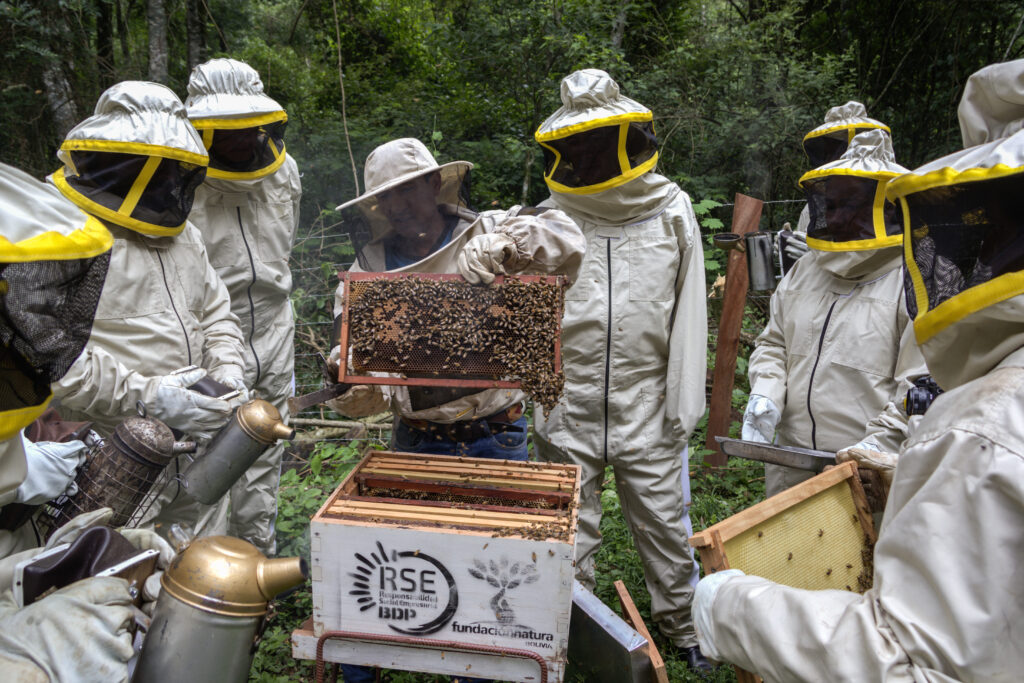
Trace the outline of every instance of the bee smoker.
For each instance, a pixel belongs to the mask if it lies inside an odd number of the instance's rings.
[[[744,236],[745,243],[750,289],[754,291],[763,291],[775,289],[775,282],[773,252],[771,234],[759,231],[750,233]]]
[[[268,618],[269,602],[278,594],[305,581],[309,574],[307,562],[300,557],[268,559],[247,541],[227,536],[210,536],[197,539],[175,557],[161,579],[161,590],[132,679],[132,683],[243,683],[248,680],[251,661]]]
[[[207,505],[217,502],[264,451],[279,440],[294,438],[294,431],[284,423],[278,410],[270,403],[261,399],[254,399],[236,410],[229,421],[211,440],[204,454],[191,463],[182,476],[182,486],[192,498]]]
[[[39,521],[49,528],[47,535],[77,515],[104,507],[110,507],[114,513],[109,523],[111,527],[129,526],[140,519],[147,509],[142,505],[160,474],[175,455],[196,451],[195,442],[176,442],[170,428],[161,421],[144,415],[144,407],[140,405],[140,416],[130,416],[117,426],[109,439],[91,441],[88,437],[85,442],[92,447],[92,452],[77,474],[75,481],[78,491],[73,495],[63,495],[46,507]]]

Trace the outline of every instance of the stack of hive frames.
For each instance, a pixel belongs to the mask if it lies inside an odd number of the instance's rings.
[[[469,284],[458,274],[396,273],[362,273],[342,272],[344,294],[339,339],[341,354],[339,381],[349,383],[431,386],[449,386],[473,388],[520,388],[521,381],[507,379],[510,369],[494,359],[490,349],[465,349],[456,364],[447,362],[449,349],[412,348],[405,351],[399,349],[398,342],[409,337],[414,326],[421,329],[444,320],[452,309],[470,313],[481,304],[483,288]],[[395,280],[449,282],[447,296],[428,302],[428,307],[411,312],[404,302],[385,303],[374,312],[373,329],[367,329],[354,324],[350,312],[363,296],[382,282]],[[552,337],[552,368],[557,374],[561,366],[560,326],[563,304],[562,286],[565,280],[560,276],[518,275],[514,276],[498,276],[488,290],[499,293],[499,303],[487,306],[487,314],[501,316],[500,291],[507,282],[542,283],[556,287],[558,294],[544,310],[530,311],[530,316],[551,320],[556,333]],[[502,332],[505,339],[510,334],[522,334],[524,339],[532,332],[529,323]],[[374,348],[370,353],[356,349],[369,335],[374,337]],[[486,316],[480,315],[475,318],[482,321]]]
[[[809,590],[835,589],[862,592],[871,587],[873,575],[872,554],[876,536],[869,507],[854,462],[848,462],[837,466],[718,523],[690,538],[691,545],[698,549],[706,574],[732,568],[788,586]],[[742,683],[757,681],[759,677],[737,668],[737,678]]]
[[[580,473],[577,466],[384,452],[369,453],[327,500],[310,524],[315,635],[339,631],[461,642],[471,645],[531,651],[546,661],[549,681],[560,681],[567,656]],[[353,663],[453,675],[471,675],[507,680],[538,681],[538,663],[522,658],[463,653],[458,668],[452,655],[425,647],[358,647],[342,643],[329,645]],[[470,656],[472,670],[462,668]]]

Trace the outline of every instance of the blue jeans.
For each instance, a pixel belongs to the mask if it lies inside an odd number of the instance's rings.
[[[520,429],[494,433],[471,442],[455,442],[443,437],[439,439],[434,435],[414,429],[399,420],[392,434],[391,447],[393,451],[416,453],[470,457],[488,459],[502,459],[524,461],[528,460],[527,439],[527,422],[525,416],[511,424]],[[375,679],[374,669],[370,667],[340,664],[345,683],[372,683]],[[489,679],[469,678],[452,678],[453,683],[489,683]]]

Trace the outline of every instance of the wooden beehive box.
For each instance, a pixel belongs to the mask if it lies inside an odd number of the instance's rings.
[[[872,554],[876,536],[871,516],[855,463],[848,462],[837,466],[726,519],[691,537],[690,544],[699,550],[706,574],[733,568],[792,587],[810,590],[834,589],[863,592],[872,586],[873,574]],[[737,668],[738,680],[742,683],[761,679]]]
[[[359,643],[350,638],[325,643],[326,659],[408,670],[519,681],[541,681],[538,659],[544,661],[550,682],[561,681],[566,657],[574,571],[573,563],[580,474],[577,466],[382,452],[370,453],[335,491],[311,521],[313,629],[317,637],[330,630],[390,637],[389,645]],[[488,647],[519,651],[517,657],[479,651]],[[451,643],[474,645],[478,651],[462,651]],[[449,643],[449,647],[437,647],[428,641]]]

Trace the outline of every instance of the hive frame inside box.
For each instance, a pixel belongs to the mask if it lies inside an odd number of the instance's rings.
[[[435,673],[531,682],[560,681],[564,672],[572,598],[575,534],[579,493],[579,468],[575,466],[384,452],[370,453],[339,486],[311,521],[313,604],[312,632],[297,630],[292,637],[295,657],[342,662]],[[503,505],[360,496],[360,485],[375,492],[390,488],[467,498],[485,496],[510,503]],[[515,499],[526,505],[550,505],[556,509],[513,507]],[[566,533],[555,539],[551,519]]]
[[[432,377],[408,377],[401,373],[390,373],[384,376],[354,374],[349,372],[349,299],[351,291],[349,283],[369,280],[415,278],[444,281],[466,281],[458,274],[366,272],[357,272],[346,271],[337,273],[344,283],[343,300],[339,338],[340,352],[338,382],[346,384],[370,384],[424,386],[440,386],[474,388],[520,388],[521,382],[499,379],[484,378]],[[497,275],[494,283],[503,284],[507,278],[529,283],[538,282],[561,285],[566,281],[563,276],[528,275],[503,276]],[[556,370],[561,367],[561,335],[557,334],[554,341],[554,365]],[[561,310],[558,315],[560,330]]]
[[[691,537],[689,543],[699,551],[706,574],[733,568],[789,586],[811,590],[836,589],[861,592],[870,586],[872,567],[871,556],[876,537],[872,518],[855,463],[845,462],[726,519]],[[738,683],[755,683],[761,678],[736,666]]]

